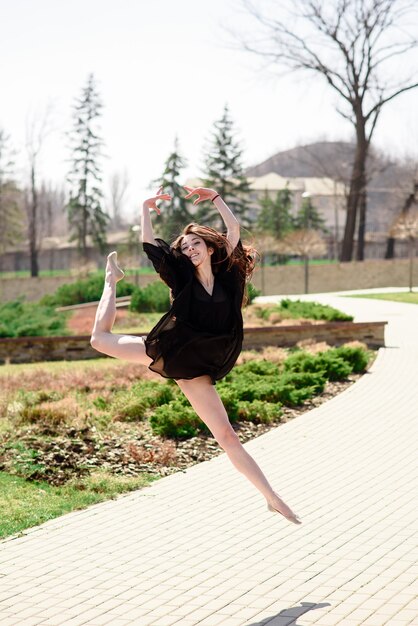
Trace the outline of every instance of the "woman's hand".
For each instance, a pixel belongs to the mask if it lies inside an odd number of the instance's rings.
[[[184,186],[184,187],[188,192],[184,199],[189,199],[194,195],[198,195],[198,197],[193,203],[194,206],[201,202],[207,200],[211,200],[219,195],[216,191],[212,189],[199,187],[195,188]]]
[[[145,208],[152,209],[156,211],[159,216],[161,212],[159,208],[157,207],[156,202],[160,200],[171,200],[171,195],[162,193],[163,188],[161,185],[157,192],[157,195],[144,201],[143,206]]]

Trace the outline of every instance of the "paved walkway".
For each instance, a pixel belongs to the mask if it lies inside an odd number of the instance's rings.
[[[2,626],[121,625],[154,626],[307,626],[315,623],[321,626],[402,626],[418,624],[417,575],[417,469],[416,454],[418,406],[418,310],[417,306],[323,295],[312,297],[355,314],[357,320],[389,320],[386,342],[370,372],[342,394],[323,405],[246,444],[275,487],[300,515],[304,523],[298,527],[267,511],[264,499],[248,481],[234,469],[225,455],[166,478],[141,491],[64,516],[0,544],[0,622]]]

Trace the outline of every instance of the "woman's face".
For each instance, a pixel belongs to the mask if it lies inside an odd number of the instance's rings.
[[[181,242],[180,250],[184,255],[188,256],[196,267],[208,260],[210,264],[210,257],[213,252],[213,248],[207,246],[204,240],[196,234],[191,233],[184,236]]]

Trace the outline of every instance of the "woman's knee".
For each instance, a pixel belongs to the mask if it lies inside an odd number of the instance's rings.
[[[240,441],[238,436],[230,424],[225,424],[219,429],[218,429],[213,433],[214,437],[220,446],[226,451],[232,446],[241,445]]]
[[[90,344],[94,349],[99,350],[100,342],[99,334],[97,333],[93,333],[90,338]]]

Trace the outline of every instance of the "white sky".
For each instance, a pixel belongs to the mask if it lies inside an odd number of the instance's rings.
[[[27,177],[24,147],[27,119],[43,116],[48,104],[52,105],[53,130],[43,145],[40,175],[47,181],[63,181],[68,168],[65,132],[71,128],[71,106],[85,84],[89,72],[94,73],[104,105],[101,127],[108,157],[103,163],[104,190],[107,194],[111,172],[127,170],[130,181],[126,212],[135,221],[141,201],[150,193],[147,188],[152,180],[158,177],[178,135],[181,152],[189,161],[184,176],[201,176],[203,148],[216,120],[222,115],[224,104],[228,103],[244,152],[244,166],[257,164],[281,150],[320,139],[334,140],[351,138],[351,125],[335,112],[336,96],[319,78],[298,74],[284,78],[261,70],[259,59],[227,45],[232,40],[223,27],[238,29],[249,24],[240,13],[238,0],[0,0],[0,126],[10,134],[15,149],[21,178]],[[375,135],[375,144],[395,155],[415,154],[418,141],[418,89],[400,96],[383,111]]]

